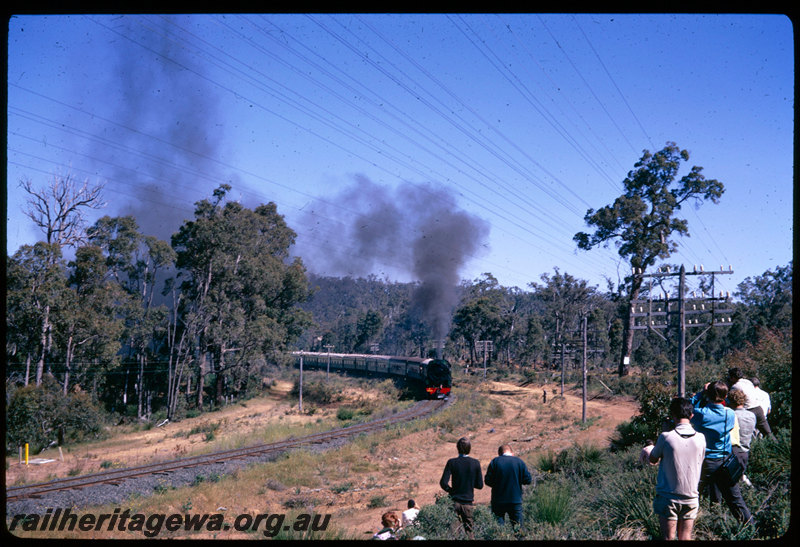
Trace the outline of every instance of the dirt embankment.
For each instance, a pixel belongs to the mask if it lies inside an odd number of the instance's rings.
[[[631,418],[639,410],[635,402],[623,400],[592,400],[587,403],[587,423],[585,428],[581,428],[582,402],[580,394],[566,392],[564,399],[553,398],[557,392],[554,386],[547,386],[548,402],[542,405],[542,387],[524,387],[492,381],[482,390],[504,406],[504,417],[489,420],[469,436],[472,442],[472,456],[478,459],[484,472],[491,459],[497,455],[497,448],[504,443],[510,443],[516,454],[532,460],[526,455],[559,451],[577,443],[606,447],[618,424]],[[377,472],[372,480],[386,485],[379,490],[340,495],[332,507],[319,506],[316,511],[333,513],[332,524],[351,531],[360,537],[367,538],[380,528],[380,515],[389,510],[400,512],[405,510],[409,496],[413,496],[418,506],[434,503],[436,494],[444,494],[438,484],[446,461],[457,455],[455,443],[442,441],[434,431],[425,430],[392,442],[381,448],[372,456],[385,471]],[[476,492],[476,504],[489,504],[491,491],[486,487]],[[369,500],[378,493],[386,496],[387,506],[374,508],[368,507]]]
[[[434,503],[436,495],[443,493],[438,484],[446,460],[456,455],[455,442],[428,428],[388,442],[363,455],[371,470],[333,478],[322,488],[293,488],[282,491],[269,491],[263,498],[256,500],[237,500],[247,506],[283,512],[290,498],[302,497],[316,513],[331,514],[330,525],[366,540],[380,527],[380,514],[390,510],[402,512],[411,496],[419,506]],[[330,418],[336,414],[337,406],[321,407],[311,416],[297,412],[296,404],[288,396],[289,382],[275,385],[267,396],[192,419],[127,434],[65,452],[63,463],[56,449],[36,456],[56,460],[42,465],[19,465],[16,457],[7,458],[6,483],[39,482],[58,477],[100,471],[111,462],[115,467],[132,466],[159,459],[172,459],[183,456],[199,448],[209,449],[231,439],[246,439],[268,425],[309,423]],[[517,454],[535,463],[535,454],[559,451],[576,443],[605,447],[618,424],[631,418],[638,411],[634,401],[595,399],[587,403],[587,424],[581,424],[582,406],[580,392],[566,392],[564,398],[556,397],[556,385],[546,386],[549,400],[542,402],[542,386],[522,387],[508,383],[490,382],[482,385],[480,391],[503,405],[503,416],[475,425],[467,434],[472,440],[472,456],[480,460],[484,471],[502,443],[510,443]],[[476,504],[489,504],[491,491],[488,487],[476,492]],[[345,394],[348,401],[368,398],[371,394],[354,389]],[[331,487],[344,482],[352,484],[347,488],[338,489]],[[208,431],[213,431],[214,442],[209,441]]]

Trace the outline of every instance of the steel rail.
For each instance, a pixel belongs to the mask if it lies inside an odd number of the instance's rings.
[[[6,502],[29,498],[37,498],[44,494],[61,490],[80,489],[101,484],[118,484],[126,480],[139,476],[153,474],[167,474],[174,470],[194,467],[212,463],[218,463],[276,452],[280,452],[308,444],[319,444],[379,429],[400,422],[413,420],[432,413],[449,404],[449,399],[432,401],[423,401],[395,414],[367,422],[346,427],[284,440],[178,459],[86,475],[52,480],[47,482],[11,487],[6,490]]]

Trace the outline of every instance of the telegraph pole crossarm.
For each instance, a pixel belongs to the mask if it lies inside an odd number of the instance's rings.
[[[724,295],[720,292],[718,297],[714,298],[715,276],[719,274],[733,274],[731,265],[726,271],[721,265],[719,271],[704,271],[702,264],[698,272],[696,265],[692,272],[687,272],[682,264],[677,272],[670,272],[670,267],[659,268],[657,272],[646,274],[634,268],[633,275],[643,278],[651,278],[650,289],[647,299],[639,299],[631,300],[631,317],[645,318],[645,324],[634,324],[632,328],[636,330],[648,330],[657,334],[666,341],[666,337],[655,330],[668,328],[672,312],[670,306],[673,303],[677,304],[678,342],[678,395],[682,397],[685,393],[685,351],[706,333],[713,326],[729,326],[733,323],[730,315],[734,310],[730,308],[730,293]],[[652,278],[672,277],[679,276],[677,296],[671,299],[666,293],[663,298],[664,310],[653,311],[653,304]],[[701,298],[697,298],[692,293],[692,298],[687,304],[686,275],[711,275],[711,294],[707,297],[701,291]],[[686,329],[702,327],[706,328],[688,344],[686,344]],[[709,322],[700,323],[700,319],[691,317],[710,316]],[[720,308],[717,302],[724,302],[727,306]],[[655,322],[662,317],[667,320],[663,322]]]

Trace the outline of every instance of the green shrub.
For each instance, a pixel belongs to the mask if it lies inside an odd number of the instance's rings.
[[[621,471],[604,475],[599,483],[603,487],[597,489],[596,495],[589,504],[593,510],[604,513],[607,520],[608,527],[613,530],[625,526],[638,528],[651,538],[660,538],[660,529],[657,518],[652,511],[652,504],[655,494],[656,473],[655,468],[640,468],[629,471]]]
[[[83,392],[70,392],[65,396],[59,383],[51,375],[45,375],[40,386],[30,385],[17,389],[11,394],[6,411],[6,445],[8,450],[16,451],[16,447],[28,442],[31,452],[37,453],[54,441],[76,442],[87,439],[100,439],[103,435],[103,415],[101,410],[92,403],[89,395]]]
[[[421,507],[416,521],[417,527],[416,533],[421,536],[431,540],[440,539],[454,539],[467,537],[463,533],[463,528],[460,536],[455,535],[461,526],[454,511],[452,502],[448,496],[442,496],[437,498],[436,503],[429,505],[425,505]]]
[[[764,485],[778,481],[790,483],[792,455],[791,429],[783,429],[778,431],[774,439],[766,438],[755,439],[752,443],[747,472],[748,477],[757,484]]]
[[[304,402],[320,404],[329,404],[341,399],[341,392],[337,389],[333,383],[322,380],[309,380],[303,382],[303,398]],[[299,398],[299,379],[297,379],[294,384],[291,395]]]
[[[354,418],[355,413],[353,409],[345,407],[340,407],[337,411],[337,419],[344,421],[350,420]]]
[[[568,520],[573,513],[571,485],[564,481],[546,481],[536,486],[531,496],[525,500],[525,506],[526,520],[532,520],[554,524],[561,524]]]
[[[644,443],[648,439],[656,440],[662,429],[662,425],[669,417],[669,406],[671,399],[677,395],[673,388],[658,380],[646,376],[641,378],[638,395],[639,407],[639,413],[628,423],[620,424],[617,428],[617,433],[611,441],[612,447],[616,450],[623,449],[632,445]]]
[[[385,494],[379,496],[375,496],[371,498],[367,505],[368,508],[373,508],[384,507],[388,505]]]
[[[694,532],[696,540],[722,540],[731,541],[756,539],[756,529],[750,525],[742,525],[733,515],[724,503],[710,503],[707,498],[702,498],[698,517],[695,522]]]
[[[556,454],[550,451],[539,456],[536,467],[544,472],[561,473],[567,476],[577,475],[588,478],[597,474],[601,468],[604,461],[604,451],[595,445],[582,445],[576,444]]]

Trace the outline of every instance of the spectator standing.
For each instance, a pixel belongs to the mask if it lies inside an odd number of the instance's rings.
[[[754,377],[750,380],[755,389],[756,399],[764,414],[764,419],[768,424],[768,416],[771,411],[771,399],[769,393],[760,388],[760,380],[756,377]]]
[[[744,408],[756,415],[756,426],[759,432],[766,437],[773,437],[770,427],[766,419],[765,413],[761,406],[759,397],[755,387],[751,381],[744,377],[740,369],[736,367],[728,369],[728,381],[730,386],[730,390],[741,390],[745,395]]]
[[[445,467],[440,480],[440,487],[450,495],[456,513],[463,525],[468,538],[473,539],[474,489],[482,489],[484,484],[481,472],[480,463],[477,459],[468,456],[471,450],[471,443],[466,437],[462,437],[457,442],[458,457],[449,459]]]
[[[732,449],[743,468],[746,471],[749,461],[749,455],[750,447],[756,427],[756,416],[751,412],[744,408],[745,397],[743,392],[739,390],[731,390],[728,397],[729,401],[729,405],[734,411],[737,418],[738,428],[737,435],[734,435],[732,441]],[[749,480],[743,473],[742,481],[749,485]]]
[[[707,489],[710,500],[714,503],[723,500],[737,519],[741,522],[753,523],[752,516],[742,496],[738,484],[731,485],[716,472],[721,466],[726,455],[732,454],[731,433],[736,423],[736,416],[733,410],[726,408],[723,404],[728,394],[728,385],[721,381],[706,383],[703,390],[697,393],[692,399],[694,414],[690,421],[695,430],[704,435],[706,443],[705,456],[700,477],[699,492],[703,495]]]
[[[409,526],[413,524],[417,517],[419,513],[419,509],[416,507],[415,500],[411,499],[408,502],[408,508],[402,512],[401,517],[401,526],[404,528]]]
[[[659,465],[655,498],[653,504],[654,512],[658,515],[663,539],[691,540],[694,522],[697,517],[699,508],[699,497],[698,484],[700,479],[706,447],[705,437],[694,430],[690,423],[693,412],[692,402],[685,398],[675,398],[670,402],[669,412],[675,424],[673,429],[661,433],[649,455],[649,463]]]
[[[508,514],[512,524],[522,525],[523,521],[522,498],[522,486],[532,482],[532,477],[524,461],[513,455],[510,445],[504,444],[498,448],[498,455],[489,464],[485,477],[485,483],[492,488],[491,497],[491,509],[500,524],[504,524],[505,515]]]

